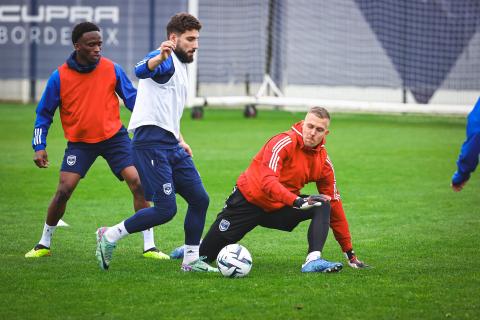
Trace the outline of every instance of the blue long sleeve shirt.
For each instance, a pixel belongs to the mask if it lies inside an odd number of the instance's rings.
[[[468,180],[471,174],[476,168],[479,162],[480,146],[480,98],[468,116],[467,120],[466,135],[466,139],[462,145],[459,157],[457,161],[457,169],[452,178],[452,185],[458,185]]]
[[[170,56],[165,60],[158,65],[153,71],[148,68],[148,60],[160,54],[162,52],[159,50],[154,50],[146,55],[144,59],[137,63],[135,67],[135,72],[136,76],[140,79],[145,79],[150,78],[156,82],[162,84],[167,82],[174,75],[175,69],[172,56]]]

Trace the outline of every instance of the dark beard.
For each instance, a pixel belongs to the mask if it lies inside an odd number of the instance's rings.
[[[174,52],[178,59],[183,63],[189,63],[193,62],[193,56],[189,57],[187,53],[183,50],[179,48],[178,48],[174,50]]]

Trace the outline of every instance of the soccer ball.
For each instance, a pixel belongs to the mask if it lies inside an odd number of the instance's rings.
[[[252,266],[252,260],[250,252],[246,248],[239,244],[231,244],[224,247],[219,253],[217,257],[217,262],[218,268],[222,274],[226,277],[234,278],[243,277],[247,275],[250,271]]]

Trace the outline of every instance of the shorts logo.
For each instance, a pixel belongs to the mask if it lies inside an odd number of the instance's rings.
[[[167,183],[163,184],[163,190],[166,195],[170,195],[172,192],[172,188],[171,183]]]
[[[228,220],[222,219],[219,225],[219,230],[223,232],[224,231],[225,231],[229,228],[230,224],[230,222]]]
[[[71,166],[75,165],[76,161],[76,156],[74,155],[69,155],[67,158],[67,163],[70,167]]]

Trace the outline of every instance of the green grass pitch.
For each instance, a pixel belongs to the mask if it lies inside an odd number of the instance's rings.
[[[41,171],[33,165],[31,143],[36,107],[4,104],[0,108],[1,143],[3,150],[0,162],[0,319],[341,319],[477,319],[480,311],[479,250],[480,213],[479,198],[480,180],[477,172],[462,193],[454,193],[449,186],[459,149],[465,134],[465,118],[449,117],[334,114],[327,146],[336,170],[337,181],[349,222],[355,248],[361,259],[374,266],[371,270],[354,270],[346,267],[338,274],[301,274],[300,267],[306,253],[306,222],[291,233],[257,228],[240,242],[253,254],[253,268],[247,278],[228,279],[215,274],[181,273],[179,261],[153,261],[142,258],[142,235],[134,235],[119,243],[109,272],[101,272],[94,258],[96,227],[115,223],[133,214],[131,197],[126,185],[117,181],[103,159],[99,158],[73,195],[64,218],[72,227],[57,229],[52,242],[52,257],[29,261],[23,256],[39,240],[48,204],[55,190],[65,143],[57,111],[48,139],[50,168]],[[182,133],[193,149],[195,161],[211,199],[206,228],[211,224],[239,175],[267,139],[302,118],[304,114],[261,110],[257,119],[244,119],[240,110],[206,110],[202,121],[191,120],[187,111],[182,121]],[[167,253],[183,241],[183,221],[186,206],[184,200],[178,199],[178,215],[169,223],[154,230],[157,246]],[[338,245],[330,232],[324,252],[326,259],[344,261]],[[316,190],[309,184],[304,192],[312,194]],[[128,121],[129,113],[122,110],[124,122]]]

